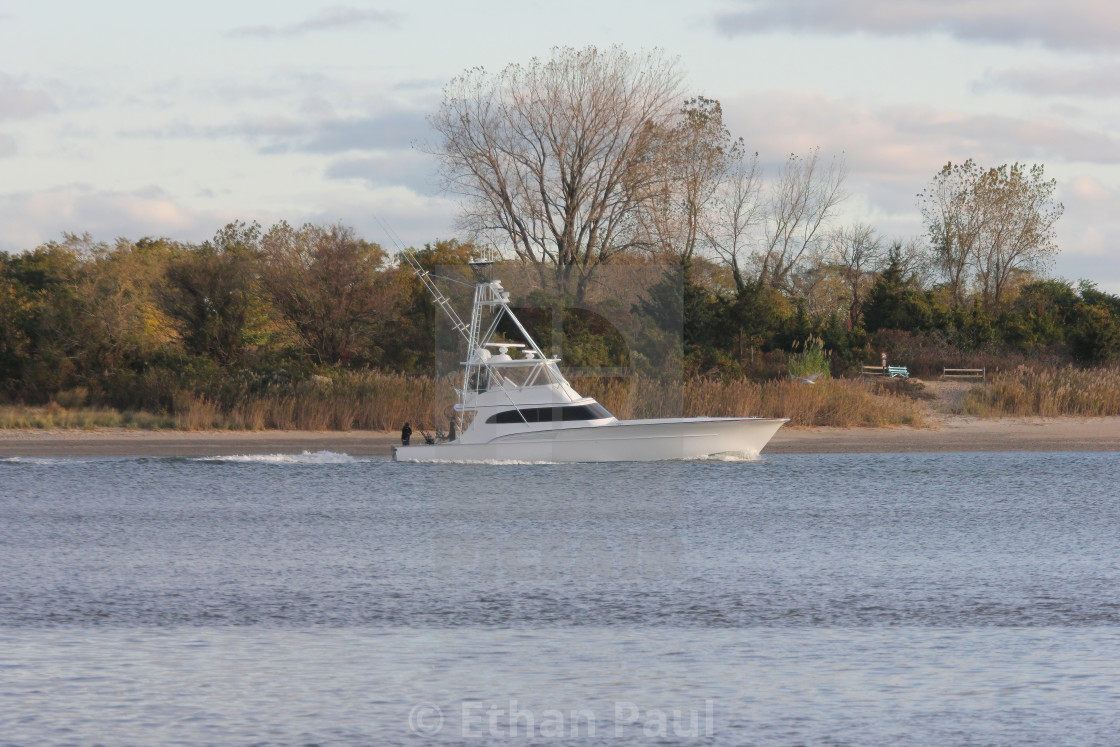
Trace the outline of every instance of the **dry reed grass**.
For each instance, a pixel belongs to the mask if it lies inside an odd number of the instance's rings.
[[[1010,417],[1059,417],[1064,416],[1097,417],[1120,415],[1120,368],[1077,369],[1071,366],[1060,368],[1038,368],[1020,366],[1013,370],[998,374],[988,383],[975,387],[966,395],[962,407],[964,413],[987,418]]]
[[[361,430],[382,431],[395,430],[408,420],[420,428],[447,427],[445,410],[452,404],[451,388],[454,382],[444,381],[438,388],[431,378],[372,372],[341,373],[336,379],[320,376],[281,392],[239,402],[226,413],[214,401],[196,395],[182,394],[174,399],[174,427],[185,430],[229,429],[254,431],[267,429],[321,431],[340,431]]]
[[[0,406],[0,429],[49,429],[92,430],[105,427],[118,427],[149,430],[176,427],[174,420],[168,417],[139,412],[120,412],[115,410],[91,408],[67,408],[53,402],[45,406]]]
[[[78,429],[117,427],[150,429],[209,430],[360,430],[383,431],[399,429],[405,421],[410,421],[418,428],[447,427],[447,410],[453,402],[452,380],[436,382],[432,378],[370,372],[342,373],[335,380],[324,377],[297,385],[283,392],[241,401],[227,411],[215,399],[181,390],[173,396],[171,414],[159,415],[102,409],[71,409],[54,402],[44,407],[0,406],[0,428],[39,429],[51,428]]]
[[[585,396],[594,398],[619,419],[638,419],[680,416],[683,412],[683,388],[679,382],[663,382],[645,377],[623,378],[589,378],[572,378],[571,383],[576,390]]]
[[[385,431],[399,429],[406,420],[422,428],[447,425],[445,411],[453,402],[451,391],[454,382],[442,381],[438,387],[432,378],[373,372],[357,372],[327,381],[316,380],[299,385],[294,392],[274,395],[238,403],[227,416],[229,427],[248,430],[273,429],[322,431],[327,430],[360,430]]]
[[[685,384],[685,413],[690,416],[706,415],[720,417],[755,415],[766,417],[787,417],[793,426],[868,427],[908,425],[920,427],[926,425],[926,407],[911,398],[891,393],[878,393],[871,381],[831,379],[808,385],[795,381],[772,381],[760,383],[743,380],[724,382],[705,379],[696,379]]]
[[[587,380],[575,384],[578,391],[594,397],[619,419],[682,416],[738,417],[743,416],[787,417],[794,426],[870,427],[905,425],[921,427],[926,425],[927,408],[912,398],[898,393],[883,391],[872,382],[864,380],[825,379],[811,385],[793,381],[772,381],[761,383],[743,379],[728,381],[704,378],[691,379],[680,384],[662,385],[654,380],[640,378],[636,380]]]
[[[200,430],[223,429],[228,427],[228,421],[218,404],[204,397],[181,394],[175,397],[174,413],[175,427],[180,430]]]
[[[119,413],[111,410],[70,410],[54,403],[44,408],[0,407],[0,428],[93,428],[102,427],[169,428],[185,430],[352,430],[393,431],[409,420],[415,429],[446,429],[456,381],[376,372],[350,372],[294,385],[283,392],[240,401],[228,411],[208,397],[182,392],[175,396],[171,414]],[[684,416],[747,416],[788,417],[794,426],[857,426],[924,425],[926,409],[919,403],[897,393],[877,392],[873,383],[860,380],[823,380],[812,386],[790,381],[755,382],[744,380],[695,379],[666,383],[644,377],[625,379],[582,379],[572,382],[577,390],[600,401],[620,419]]]

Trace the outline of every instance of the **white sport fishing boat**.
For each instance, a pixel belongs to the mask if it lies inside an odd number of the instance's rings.
[[[395,461],[502,462],[591,462],[685,460],[717,456],[756,456],[787,419],[748,417],[618,420],[593,398],[580,396],[559,370],[560,358],[547,358],[510,308],[510,295],[498,280],[481,280],[475,286],[470,325],[464,324],[430,276],[409,252],[401,252],[467,342],[467,360],[463,362],[463,380],[455,407],[458,436],[448,441],[393,447]],[[501,319],[508,319],[524,341],[519,343],[494,341]]]

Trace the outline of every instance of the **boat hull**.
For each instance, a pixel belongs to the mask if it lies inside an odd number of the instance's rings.
[[[508,435],[480,444],[451,443],[394,447],[393,459],[398,461],[499,462],[598,462],[684,460],[724,455],[756,456],[786,420],[766,418],[689,418],[677,419],[618,421],[608,425],[563,428]]]

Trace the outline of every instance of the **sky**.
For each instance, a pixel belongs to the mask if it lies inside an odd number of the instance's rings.
[[[1120,293],[1120,4],[1112,0],[871,0],[509,1],[316,2],[312,0],[193,0],[190,4],[138,1],[0,0],[0,250],[20,252],[71,232],[89,232],[97,241],[154,236],[201,242],[229,221],[347,223],[367,239],[391,246],[379,217],[409,246],[457,236],[455,196],[442,191],[435,159],[426,152],[435,137],[427,122],[450,79],[476,65],[493,71],[549,55],[552,46],[621,45],[632,53],[657,47],[680,61],[685,92],[720,100],[728,127],[767,166],[812,149],[846,161],[849,194],[840,222],[871,224],[885,237],[907,239],[924,235],[916,197],[945,163],[974,159],[980,166],[1042,162],[1066,211],[1057,228],[1060,252],[1050,274]]]

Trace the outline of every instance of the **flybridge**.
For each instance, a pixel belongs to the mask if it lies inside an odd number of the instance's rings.
[[[412,251],[402,250],[400,256],[412,269],[432,296],[436,306],[441,309],[466,343],[467,357],[463,363],[462,387],[457,389],[458,403],[455,408],[458,422],[458,432],[465,434],[471,415],[478,410],[480,392],[504,392],[508,406],[517,411],[521,397],[512,397],[512,390],[545,387],[571,392],[570,402],[580,398],[559,371],[560,358],[547,358],[510,307],[510,294],[499,280],[489,279],[493,264],[490,260],[468,263],[478,280],[475,284],[470,322],[464,323],[449,299],[436,282],[436,277],[425,269]],[[503,319],[509,320],[522,338],[524,343],[497,341],[493,339]],[[520,358],[514,358],[509,354],[510,350],[518,351]],[[496,348],[497,354],[493,353],[487,348]]]
[[[464,322],[432,276],[411,251],[401,250],[401,259],[412,268],[466,344],[461,387],[456,389],[458,401],[455,407],[459,437],[445,443],[395,447],[393,459],[412,461],[480,461],[503,460],[539,462],[606,461],[637,461],[699,458],[714,454],[756,454],[786,420],[762,418],[696,418],[620,421],[592,398],[581,396],[561,374],[558,357],[546,357],[510,306],[510,293],[492,275],[492,262],[475,262],[470,265],[478,280],[474,285],[470,321]],[[508,342],[494,339],[503,320],[508,322],[524,342]]]

